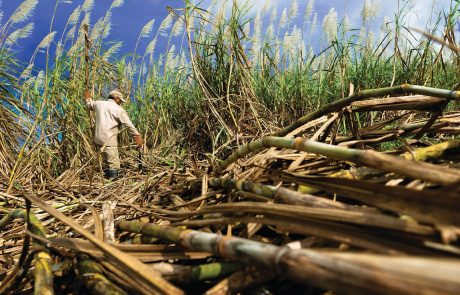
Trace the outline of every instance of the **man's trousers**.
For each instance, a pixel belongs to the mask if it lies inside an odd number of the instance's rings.
[[[107,146],[103,148],[101,152],[103,164],[103,169],[104,171],[109,170],[119,170],[120,168],[120,160],[117,146]],[[102,146],[98,146],[99,150],[101,150]]]

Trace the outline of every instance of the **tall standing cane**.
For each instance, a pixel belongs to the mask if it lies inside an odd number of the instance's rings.
[[[84,35],[85,39],[85,88],[86,91],[90,90],[89,83],[89,65],[90,59],[89,55],[90,45],[90,40],[88,34],[88,24],[83,24]]]
[[[85,39],[85,91],[91,91],[89,76],[89,68],[91,60],[90,59],[89,53],[91,46],[91,42],[88,33],[88,24],[84,24],[83,26]],[[90,128],[93,133],[94,128],[93,123],[91,119],[90,112],[90,110],[88,110],[88,115],[90,124]]]
[[[85,92],[87,91],[91,91],[90,83],[89,78],[89,74],[90,58],[89,54],[91,45],[90,39],[88,33],[88,24],[83,24],[84,35],[85,39]],[[99,151],[96,151],[97,155],[97,160],[92,162],[93,163],[90,176],[90,188],[92,185],[95,167],[100,161],[99,160]],[[94,128],[93,123],[91,119],[91,114],[89,108],[88,111],[88,115],[91,133],[92,135]]]

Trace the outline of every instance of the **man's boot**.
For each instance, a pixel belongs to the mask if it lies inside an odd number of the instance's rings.
[[[108,180],[114,180],[118,178],[118,170],[114,169],[109,169],[105,170],[105,178]]]

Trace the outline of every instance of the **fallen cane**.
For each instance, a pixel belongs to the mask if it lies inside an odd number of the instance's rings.
[[[138,148],[138,163],[139,161],[138,165],[139,171],[143,174],[145,171],[143,163],[143,148],[144,147],[140,146]]]

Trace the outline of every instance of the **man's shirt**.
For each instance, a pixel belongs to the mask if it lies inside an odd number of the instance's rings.
[[[138,135],[140,134],[129,118],[125,110],[112,99],[105,101],[94,101],[89,98],[86,102],[87,107],[95,112],[96,116],[95,122],[96,124],[94,138],[94,142],[99,145],[113,146],[117,146],[117,135],[120,131],[118,126],[123,125],[128,128],[129,132],[133,135]]]

